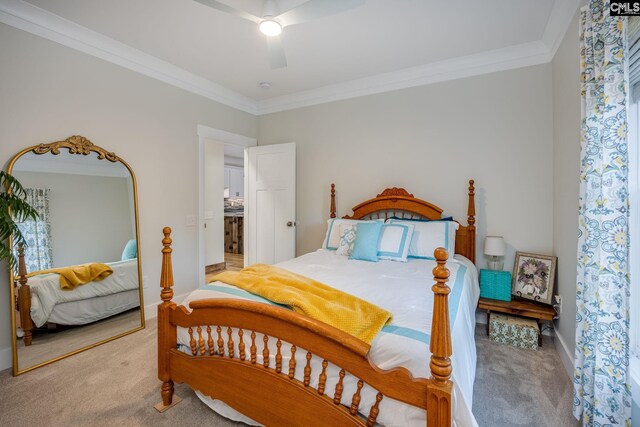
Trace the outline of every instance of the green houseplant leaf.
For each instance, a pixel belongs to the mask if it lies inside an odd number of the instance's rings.
[[[38,220],[38,213],[26,201],[26,192],[18,180],[6,172],[0,170],[0,204],[0,261],[6,260],[12,270],[15,268],[17,261],[13,251],[14,247],[21,243],[26,244],[24,237],[16,224],[22,222],[29,220]],[[13,247],[9,244],[9,237],[12,237],[12,243]]]

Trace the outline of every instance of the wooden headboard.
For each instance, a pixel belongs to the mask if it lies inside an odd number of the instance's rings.
[[[354,214],[343,216],[347,219],[386,219],[393,216],[409,219],[423,219],[438,220],[442,218],[442,209],[426,201],[416,198],[404,189],[394,187],[386,189],[374,198],[365,201],[352,208]],[[456,233],[456,253],[464,256],[475,263],[476,232],[475,221],[475,203],[474,199],[475,193],[474,180],[469,180],[468,195],[467,226],[457,221],[461,225]],[[330,218],[336,218],[335,184],[331,184],[331,197]]]

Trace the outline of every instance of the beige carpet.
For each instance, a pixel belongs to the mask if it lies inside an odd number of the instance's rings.
[[[14,378],[8,370],[0,373],[0,425],[5,426],[192,426],[228,426],[237,425],[215,414],[199,400],[191,390],[184,386],[176,385],[176,393],[185,400],[169,411],[161,415],[152,406],[160,401],[159,384],[156,375],[157,364],[156,347],[156,324],[154,319],[146,323],[149,328]]]
[[[163,414],[156,412],[152,405],[160,401],[159,382],[156,377],[156,334],[155,321],[149,321],[147,329],[141,331],[15,378],[8,370],[0,372],[0,426],[233,426],[237,425],[217,415],[202,403],[188,387],[176,385],[176,393],[185,400]],[[478,375],[474,392],[474,412],[481,427],[520,426],[571,426],[570,405],[570,383],[550,340],[546,340],[544,349],[539,352],[520,350],[490,342],[485,336],[481,327],[475,332],[478,343]]]
[[[474,385],[473,413],[481,427],[506,427],[515,426],[538,427],[571,427],[581,425],[572,415],[572,397],[573,387],[554,345],[553,338],[543,335],[543,346],[536,351],[515,348],[490,341],[486,335],[485,325],[478,325],[476,332],[476,344],[478,352],[476,379]]]

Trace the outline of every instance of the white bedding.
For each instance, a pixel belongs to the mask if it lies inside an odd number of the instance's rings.
[[[72,290],[61,290],[59,282],[59,275],[51,273],[30,277],[27,281],[31,291],[31,318],[37,327],[44,325],[49,319],[56,306],[60,304],[90,299],[138,289],[138,268],[137,259],[107,263],[113,269],[113,273],[101,281],[87,283]],[[69,317],[67,312],[66,321],[73,325],[89,323],[85,319],[73,319]]]
[[[380,368],[387,369],[402,366],[410,370],[414,377],[429,378],[429,337],[431,329],[433,294],[431,287],[434,282],[432,272],[436,262],[431,260],[413,259],[406,263],[390,261],[371,262],[351,260],[332,251],[321,250],[278,264],[278,266],[309,277],[366,300],[392,312],[394,316],[392,324],[385,327],[373,342],[368,356]],[[474,265],[465,258],[457,255],[446,263],[451,273],[449,283],[452,290],[449,299],[453,351],[452,362],[454,387],[453,400],[454,426],[477,426],[471,411],[473,388],[476,369],[476,351],[474,338],[475,310],[479,296],[477,272]],[[426,426],[425,411],[386,397],[381,403],[378,423],[388,426]],[[215,282],[191,293],[181,304],[187,306],[190,301],[209,298],[235,298],[267,301],[232,286]],[[251,420],[219,401],[215,401],[197,392],[198,396],[210,407],[228,418],[254,424]],[[344,384],[343,404],[349,405],[358,380],[347,374]],[[375,399],[375,391],[364,386],[360,408],[366,416]],[[340,369],[329,364],[326,393],[332,396]],[[190,353],[188,332],[181,327],[178,332],[178,343],[181,350]],[[312,361],[311,386],[317,386],[321,359],[315,356]],[[282,343],[283,366],[288,366],[290,347]],[[299,367],[306,351],[299,348],[296,358]],[[270,356],[275,356],[275,343],[271,342]],[[302,381],[302,369],[297,369],[296,377]],[[248,334],[244,334],[245,345],[249,348]],[[235,332],[234,339],[237,345],[239,338]],[[258,352],[258,363],[261,363],[261,352]],[[263,342],[259,335],[255,342]]]
[[[140,298],[138,289],[134,289],[104,296],[99,296],[83,300],[66,302],[55,305],[48,319],[49,322],[61,325],[83,325],[101,320],[140,306]]]

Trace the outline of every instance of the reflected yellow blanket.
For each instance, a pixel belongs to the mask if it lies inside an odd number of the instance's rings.
[[[101,263],[89,263],[79,265],[38,271],[28,274],[27,277],[50,273],[60,274],[60,287],[64,290],[72,290],[81,285],[94,281],[99,281],[104,279],[113,273],[113,270],[108,265]]]
[[[278,267],[262,264],[255,264],[237,272],[227,271],[215,276],[214,280],[224,282],[265,298],[273,302],[291,307],[295,311],[333,326],[358,338],[366,343],[370,344],[383,326],[392,321],[392,314],[382,308],[304,276],[299,275]]]

